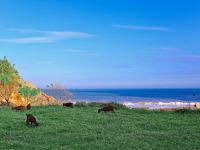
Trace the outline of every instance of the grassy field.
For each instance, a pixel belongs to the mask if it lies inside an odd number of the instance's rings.
[[[191,112],[181,113],[177,113],[173,111],[169,112],[122,109],[118,109],[115,113],[97,113],[97,107],[86,107],[64,108],[61,106],[48,106],[44,107],[33,107],[33,109],[29,111],[25,110],[20,112],[14,111],[7,107],[0,107],[0,150],[14,149],[23,150],[23,149],[32,150],[40,150],[38,149],[47,150],[51,149],[55,150],[59,149],[68,150],[78,149],[93,150],[111,150],[148,149],[146,150],[155,149],[164,149],[168,150],[177,149],[183,150],[184,149],[200,149],[200,113]],[[39,127],[27,127],[25,121],[26,118],[25,113],[31,113],[35,115],[39,123]]]

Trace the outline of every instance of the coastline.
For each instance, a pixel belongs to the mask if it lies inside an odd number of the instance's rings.
[[[68,98],[73,102],[83,102],[87,103],[91,102],[102,103],[107,103],[112,102],[122,104],[127,107],[130,108],[156,109],[167,109],[188,108],[194,108],[195,104],[200,102],[200,89],[100,89],[89,89],[91,90],[80,89],[74,90],[76,89],[72,90],[68,91],[73,95],[72,96]],[[69,90],[65,89],[63,90],[44,90],[45,93],[53,96],[58,99],[62,99],[64,92]]]
[[[171,110],[176,109],[182,109],[184,108],[189,109],[198,108],[194,105],[199,104],[200,104],[200,102],[183,102],[179,101],[163,102],[133,102],[127,101],[123,102],[109,101],[103,101],[99,102],[95,101],[88,101],[74,100],[71,100],[67,101],[59,101],[60,105],[61,104],[64,102],[69,102],[69,101],[75,104],[78,102],[82,102],[87,104],[88,103],[118,103],[123,105],[127,107],[128,108],[132,109],[133,108],[138,108],[152,110],[163,110],[167,109]]]

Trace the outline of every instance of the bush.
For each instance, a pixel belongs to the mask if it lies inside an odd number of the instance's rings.
[[[112,106],[116,109],[126,109],[128,108],[124,105],[119,103],[113,102],[106,103],[98,102],[76,102],[75,107],[99,107]]]
[[[85,102],[76,102],[74,106],[77,107],[87,107],[89,105]]]
[[[76,102],[75,106],[78,107],[101,107],[103,104],[104,103],[94,102]]]
[[[120,103],[114,102],[111,102],[103,104],[103,106],[112,106],[116,109],[126,109],[128,108],[124,105]]]
[[[200,113],[200,109],[191,109],[183,108],[181,109],[176,109],[175,112],[178,113],[182,114],[187,113]]]

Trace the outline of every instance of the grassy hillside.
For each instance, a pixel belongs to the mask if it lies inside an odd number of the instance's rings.
[[[133,149],[164,149],[168,150],[177,149],[200,149],[200,114],[188,112],[183,114],[172,112],[147,111],[143,110],[118,109],[115,113],[97,113],[97,107],[90,107],[64,108],[61,106],[47,106],[45,107],[35,107],[29,111],[26,110],[19,112],[14,111],[7,107],[0,107],[0,149],[17,149],[21,150],[26,149],[37,150],[41,149],[46,150],[52,149],[55,150],[59,149],[68,150],[77,149],[98,150],[109,149],[107,150],[116,149],[124,150]],[[30,112],[35,115],[40,123],[39,127],[27,127],[25,123],[25,114]]]

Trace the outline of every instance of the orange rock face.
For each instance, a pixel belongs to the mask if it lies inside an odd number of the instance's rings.
[[[27,105],[24,97],[19,95],[20,94],[12,93],[12,96],[11,94],[9,101],[10,99],[10,104],[15,107],[20,106],[26,106]]]
[[[37,95],[34,99],[34,100],[31,101],[31,105],[34,106],[51,105],[57,105],[58,104],[57,100],[53,97],[52,96],[48,96],[47,94],[41,92],[41,93]]]

